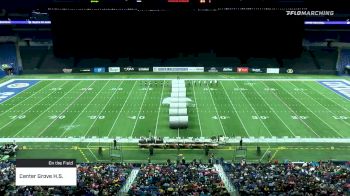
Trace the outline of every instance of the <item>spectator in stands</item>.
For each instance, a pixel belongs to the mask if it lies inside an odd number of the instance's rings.
[[[184,195],[188,196],[195,195],[229,195],[215,168],[200,163],[194,160],[193,162],[186,164],[181,163],[173,164],[159,165],[154,165],[150,164],[141,168],[138,175],[129,191],[129,195]]]
[[[121,188],[125,183],[133,167],[132,165],[110,164],[81,164],[77,166],[77,187],[38,187],[40,186],[32,187],[15,187],[15,165],[11,162],[0,162],[0,195],[69,195],[114,195],[119,192]]]
[[[292,163],[280,164],[260,164],[225,164],[223,165],[228,177],[241,195],[350,195],[350,172],[349,167],[343,166],[337,166],[330,162],[326,163],[309,162],[311,163],[296,164]]]

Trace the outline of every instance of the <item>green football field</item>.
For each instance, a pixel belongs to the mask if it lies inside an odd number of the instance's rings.
[[[307,138],[350,138],[350,101],[318,83],[316,79],[276,79],[272,80],[241,78],[223,78],[214,83],[214,79],[199,79],[195,77],[186,79],[187,96],[190,100],[188,109],[189,125],[187,129],[169,129],[169,106],[163,101],[171,95],[171,79],[165,78],[147,79],[140,78],[132,79],[52,79],[41,79],[38,83],[8,100],[0,104],[0,137],[22,138],[27,137],[90,137],[127,137],[138,138],[142,136],[179,137],[210,137],[220,135],[230,137],[263,137],[268,138],[275,137],[280,138],[285,136]]]

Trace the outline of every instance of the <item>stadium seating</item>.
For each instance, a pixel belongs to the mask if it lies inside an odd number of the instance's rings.
[[[350,50],[348,49],[342,49],[340,53],[340,57],[337,67],[338,67],[337,70],[341,73],[345,72],[344,71],[345,66],[350,65]]]
[[[192,162],[187,164],[183,163],[163,165],[155,165],[151,164],[141,168],[136,178],[134,183],[129,191],[129,195],[173,195],[171,194],[182,195],[229,195],[218,173],[212,165],[202,164],[198,162]]]
[[[83,164],[77,165],[77,187],[41,187],[37,186],[33,187],[16,187],[14,181],[15,183],[15,164],[11,162],[0,162],[0,195],[116,195],[125,183],[133,167],[132,165],[110,164],[89,164],[85,163]]]
[[[288,163],[280,164],[276,163],[270,164],[224,164],[223,168],[228,177],[241,195],[350,195],[350,172],[349,163],[342,165],[336,165],[331,162],[311,162],[309,163]]]
[[[318,31],[306,31],[304,36],[305,40],[309,41],[310,42],[323,42],[327,40],[337,40],[338,38],[338,33],[336,32],[328,31],[330,32]]]
[[[10,43],[0,43],[0,67],[2,64],[6,64],[13,67],[15,72],[17,71],[17,63],[16,48],[14,44]]]
[[[0,162],[0,195],[116,195],[126,183],[132,169],[136,166],[140,167],[139,171],[128,192],[129,195],[196,195],[204,196],[211,195],[229,195],[218,172],[212,164],[205,164],[195,161],[188,163],[178,161],[177,164],[172,164],[169,160],[167,164],[150,164],[144,165],[118,164],[90,163],[84,163],[77,165],[77,187],[15,187],[15,164],[12,162]],[[239,164],[228,163],[220,161],[229,181],[233,184],[240,195],[350,195],[350,162],[293,162],[278,163],[277,161],[272,163],[262,163],[248,164],[243,161]]]

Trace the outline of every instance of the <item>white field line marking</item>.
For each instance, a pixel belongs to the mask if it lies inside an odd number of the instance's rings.
[[[290,95],[297,101],[302,105],[308,110],[322,122],[330,128],[336,133],[340,136],[342,137],[344,137],[340,134],[332,127],[327,123],[320,118],[311,110],[306,106],[297,98],[286,90],[279,84],[275,82],[278,86],[279,86],[286,92]]]
[[[254,108],[246,97],[244,93],[241,92],[243,91],[239,91],[240,93],[244,98],[249,105],[253,110],[256,115],[259,116],[261,116],[256,112],[255,108]],[[261,118],[259,118],[260,121],[267,131],[269,132],[270,136],[273,136],[268,128]],[[237,87],[238,88],[239,88],[238,84],[234,81],[234,83]]]
[[[46,110],[45,110],[41,113],[33,120],[20,130],[14,135],[14,137],[18,135],[20,133],[26,128],[34,122],[39,118],[53,107],[57,103],[64,97],[70,93],[80,82],[77,83],[66,93],[60,98],[52,104],[51,105],[50,107],[46,108]]]
[[[49,83],[44,86],[39,90],[27,97],[21,101],[17,103],[11,107],[7,109],[7,110],[0,114],[1,117],[3,115],[15,107],[19,105],[27,100],[38,93],[45,89],[49,86],[55,82],[51,82]],[[13,98],[18,96],[20,93],[17,94],[17,95],[13,97]],[[34,86],[40,83],[39,81],[37,84],[31,86]],[[25,91],[28,90],[27,88]],[[23,90],[21,93],[24,92]],[[10,99],[6,100],[7,101]],[[2,103],[4,103],[3,101]]]
[[[350,84],[350,81],[349,81],[345,79],[340,80],[348,84]]]
[[[217,115],[219,120],[219,122],[225,137],[226,137],[226,133],[224,129],[223,125],[221,121],[220,115],[219,114],[215,103],[211,92],[210,88],[208,84],[206,84],[207,87],[212,101]]]
[[[260,159],[260,161],[262,161],[264,157],[265,157],[267,153],[270,149],[270,147],[268,147],[268,148]]]
[[[78,99],[79,101],[79,99],[87,90],[89,88],[97,81],[93,81],[84,91],[69,104],[58,116],[60,116],[66,112]],[[38,134],[38,137],[44,133],[58,118],[56,118]]]
[[[195,105],[197,113],[198,120],[199,124],[199,128],[201,133],[201,137],[203,137],[203,133],[200,119],[199,114],[198,105],[197,107],[197,101],[195,91],[194,85],[192,80],[191,82],[192,82],[193,93],[194,95],[195,103],[196,105]]]
[[[80,80],[85,81],[92,80],[96,81],[105,80],[116,80],[137,81],[159,81],[163,80],[170,81],[177,79],[175,77],[173,78],[123,78],[79,78],[58,78],[54,79],[50,78],[30,79],[23,79],[19,78],[14,80],[51,80],[78,81]],[[296,79],[290,78],[277,78],[273,79],[261,78],[230,78],[228,79],[219,78],[213,80],[228,81],[342,81],[342,79],[309,79],[305,78],[305,79],[300,78]],[[209,81],[214,79],[205,79],[191,78],[187,78],[183,80],[203,81]],[[350,82],[349,82],[345,80],[347,82],[350,84]]]
[[[161,107],[163,98],[163,94],[165,83],[165,81],[163,81],[163,83],[161,95],[159,106],[158,111],[156,123],[156,126],[154,132],[154,137],[156,137],[158,126],[159,119]]]
[[[337,102],[329,98],[321,93],[320,93],[312,88],[309,84],[305,83],[303,83],[303,84],[313,91],[317,93],[318,94],[319,94],[325,98],[331,101],[340,107],[349,112],[350,112],[350,110],[337,103]],[[318,83],[316,83],[326,90],[329,90],[326,88],[322,85]]]
[[[88,148],[88,149],[93,156],[96,160],[97,162],[99,160],[89,147]]]
[[[259,92],[253,87],[255,86],[252,86],[253,89],[265,103],[270,109],[272,112],[273,110],[273,112],[284,125],[295,138],[296,135],[294,133],[281,118],[269,104],[265,99],[266,98],[263,98]]]
[[[109,81],[105,83],[101,89],[100,87],[100,89],[89,102],[87,105],[86,103],[83,109],[74,119],[70,124],[69,126],[72,126],[79,118],[85,111],[90,105],[98,96],[106,86],[109,82]],[[64,136],[69,129],[65,129],[65,130],[60,136],[60,137]],[[56,119],[55,120],[47,127],[46,128],[46,129],[50,127],[49,126],[51,126]],[[61,114],[62,116],[62,113]]]
[[[100,112],[99,111],[98,117],[102,114],[109,103],[116,94],[117,94],[118,90],[115,90],[106,103]],[[99,118],[96,118],[91,125],[87,131],[85,135],[86,138],[87,135],[90,131],[98,119]],[[121,88],[120,87],[124,82],[123,80],[118,86],[117,89]]]
[[[14,96],[9,98],[1,103],[2,104],[9,101],[10,100],[16,97],[26,91],[30,89],[35,86],[36,86],[36,84],[38,84],[40,81],[37,83],[35,84],[30,86],[26,89],[18,93]],[[15,81],[17,80],[13,80],[11,81]]]
[[[147,89],[142,101],[138,114],[135,121],[134,126],[132,131],[131,136],[132,137],[136,127],[137,123],[139,119],[140,114],[142,110],[143,105],[146,97],[147,97],[147,94],[149,90],[150,86],[150,84],[148,84]]]
[[[306,95],[311,98],[311,99],[315,101],[320,105],[331,113],[331,114],[336,115],[333,111],[330,110],[314,98],[308,94],[303,91],[301,92]],[[348,125],[350,125],[350,124],[343,119],[340,119],[346,123]],[[288,82],[291,84],[295,87],[298,88],[298,87],[293,84],[294,83]]]
[[[19,115],[17,116],[23,115],[36,106],[48,97],[56,91],[52,91],[52,92],[48,94],[39,101],[31,106],[31,107],[26,110]],[[17,119],[13,119],[11,120],[0,128],[0,130],[2,129],[13,122],[14,121]],[[62,87],[66,82],[61,85]],[[16,133],[15,137],[17,135]]]
[[[288,106],[288,104],[287,104],[274,92],[271,93],[276,97],[290,110],[294,115],[299,116],[295,111]],[[305,125],[316,135],[319,137],[320,137],[313,129],[313,128],[308,125],[303,119],[300,119],[303,123]],[[268,86],[267,86],[263,81],[262,84],[263,84],[268,88],[270,87]]]
[[[15,79],[11,79],[11,80],[6,81],[0,84],[0,87],[2,87],[14,81],[15,81]],[[31,80],[35,80],[33,79],[28,79]]]
[[[249,134],[247,129],[244,124],[241,118],[233,104],[231,98],[229,96],[229,94],[228,94],[226,89],[222,83],[220,81],[220,83],[223,88],[225,93],[228,98],[230,103],[236,114],[246,133],[247,133],[247,136],[250,137],[250,134]]]
[[[112,126],[109,131],[108,136],[109,137],[113,129],[116,124],[116,123],[120,116],[122,112],[122,111],[126,104],[130,96],[133,91],[134,87],[135,87],[137,82],[134,82],[134,84],[131,90],[130,90],[126,99],[124,102],[124,103],[117,116]]]

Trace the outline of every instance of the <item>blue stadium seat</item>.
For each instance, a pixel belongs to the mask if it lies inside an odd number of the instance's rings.
[[[17,63],[16,48],[14,44],[12,43],[3,43],[5,44],[0,44],[0,67],[2,64],[6,64],[11,66],[14,68],[14,72],[17,73],[18,71]]]

